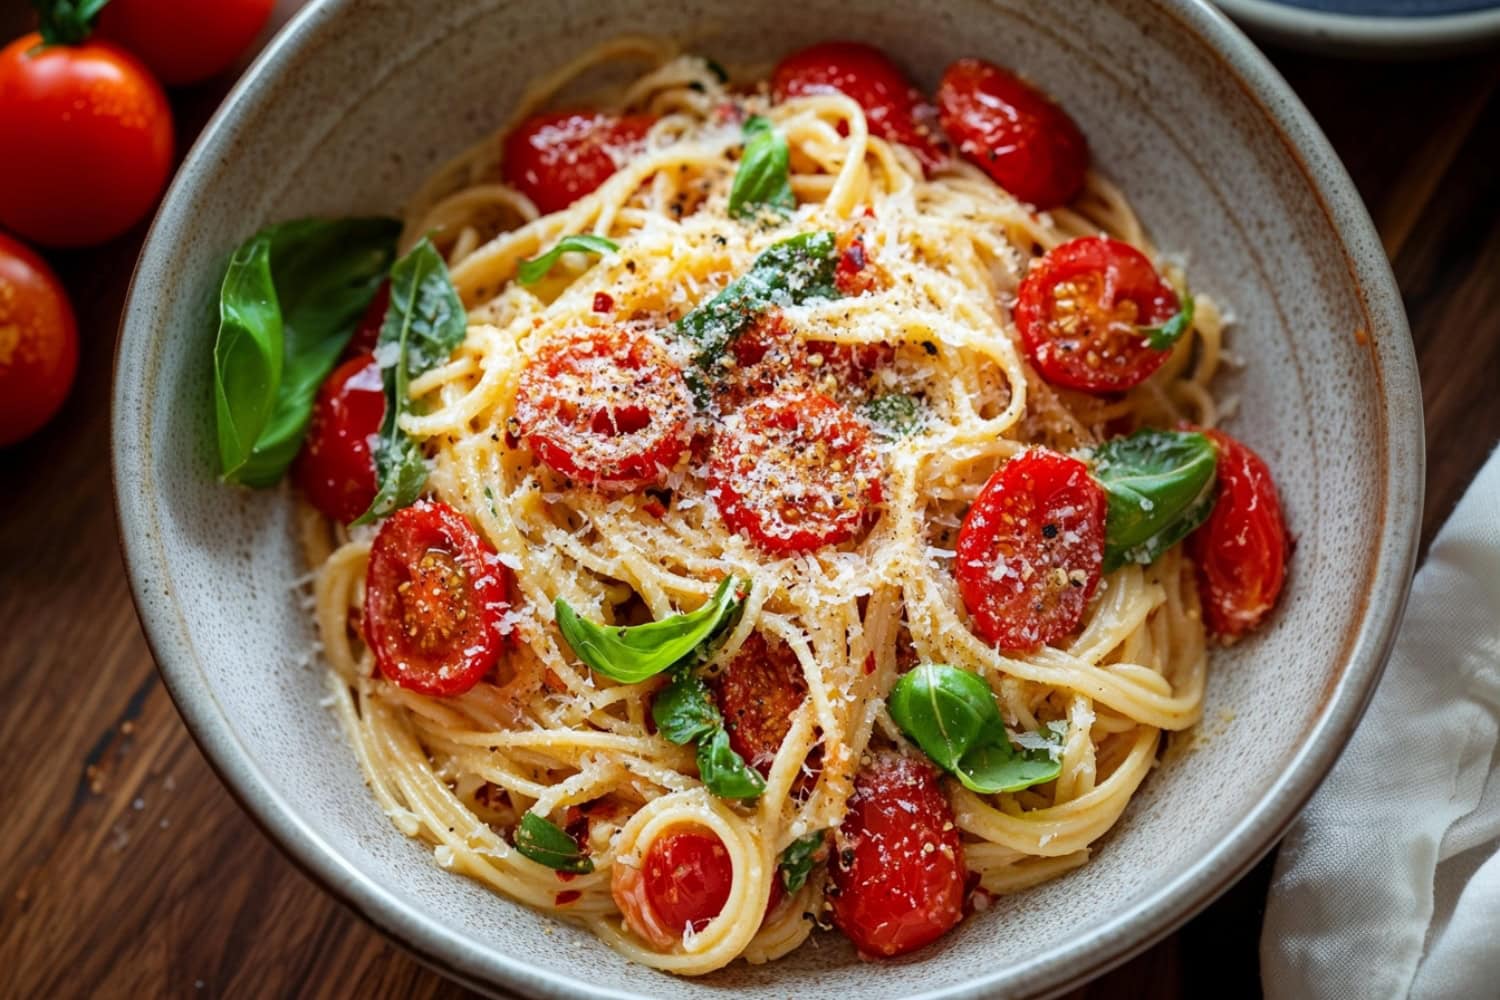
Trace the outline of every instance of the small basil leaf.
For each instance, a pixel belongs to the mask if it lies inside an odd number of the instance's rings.
[[[871,399],[860,407],[860,411],[872,425],[877,435],[888,440],[894,440],[921,433],[927,421],[928,411],[921,401],[913,396],[902,394],[888,394]]]
[[[518,269],[518,280],[525,285],[534,284],[542,279],[558,261],[564,253],[578,252],[600,255],[619,251],[619,245],[604,237],[587,234],[576,234],[564,237],[547,252],[536,258],[522,261]]]
[[[216,431],[224,480],[262,488],[278,482],[300,448],[318,389],[329,374],[390,266],[400,225],[394,220],[374,217],[333,220],[299,220],[267,227],[240,246],[231,257],[219,295],[219,327],[214,347]]]
[[[825,230],[798,235],[771,245],[758,256],[747,273],[732,282],[708,302],[694,309],[677,322],[675,329],[679,335],[695,345],[697,366],[707,371],[719,363],[731,342],[774,306],[837,298],[839,294],[834,283],[837,254],[834,234]]]
[[[689,670],[677,672],[672,682],[655,695],[652,702],[653,719],[659,732],[673,744],[687,745],[709,736],[722,725],[722,717],[704,682]]]
[[[794,841],[781,853],[778,866],[787,893],[795,893],[805,884],[820,855],[825,854],[826,838],[826,831],[820,830],[808,834]]]
[[[410,409],[409,384],[412,379],[446,362],[463,341],[467,330],[466,313],[442,257],[426,237],[392,266],[390,302],[382,324],[375,354],[381,369],[386,408],[377,440],[372,448],[378,489],[369,509],[354,523],[369,523],[415,501],[425,483],[427,468],[420,447],[399,428],[399,417]]]
[[[515,832],[514,843],[518,852],[529,859],[554,870],[577,874],[588,874],[594,872],[594,864],[579,845],[566,831],[534,812],[527,812],[522,818]]]
[[[1201,433],[1147,429],[1105,442],[1094,453],[1094,476],[1104,489],[1108,499],[1104,569],[1109,572],[1129,562],[1149,564],[1202,523],[1212,510],[1216,496],[1216,452],[1210,440]]]
[[[955,776],[967,789],[982,794],[1016,791],[1057,778],[1061,765],[1049,750],[1019,752],[1010,742],[990,688],[979,675],[946,664],[921,664],[896,681],[886,703],[893,720],[937,765]]]
[[[1149,346],[1155,350],[1164,350],[1170,347],[1188,331],[1192,328],[1195,314],[1195,300],[1191,294],[1185,292],[1181,295],[1179,310],[1162,325],[1140,328],[1140,332],[1148,338]]]
[[[753,115],[743,125],[745,141],[744,151],[731,186],[728,202],[728,214],[738,219],[754,218],[765,210],[784,217],[796,206],[795,198],[790,184],[788,144],[785,135],[765,116]]]
[[[717,644],[739,621],[749,585],[727,576],[709,600],[700,608],[690,613],[673,615],[658,621],[638,626],[606,626],[582,619],[562,597],[555,602],[557,624],[563,637],[576,656],[592,669],[622,683],[637,683],[677,666],[689,666],[708,658]]]
[[[764,790],[766,782],[757,771],[747,765],[743,758],[731,747],[727,732],[721,726],[699,742],[696,757],[701,779],[711,793],[721,798],[732,799],[749,799],[758,797]]]

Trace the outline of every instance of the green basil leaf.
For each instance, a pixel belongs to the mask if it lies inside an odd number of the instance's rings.
[[[1144,429],[1126,437],[1111,439],[1095,450],[1093,473],[1108,497],[1104,569],[1109,572],[1129,562],[1149,564],[1206,520],[1216,501],[1216,452],[1210,440],[1201,433]]]
[[[522,818],[515,832],[514,843],[517,851],[527,858],[554,870],[578,874],[588,874],[594,872],[594,864],[579,845],[566,831],[534,812],[527,812]]]
[[[922,402],[914,396],[898,393],[875,397],[862,405],[859,410],[871,424],[878,435],[889,440],[895,440],[920,433],[924,429],[929,413]]]
[[[391,300],[382,324],[375,354],[381,370],[386,402],[384,416],[373,453],[378,491],[369,509],[354,523],[370,523],[416,501],[425,483],[428,468],[419,446],[399,428],[399,417],[410,410],[409,383],[414,378],[446,362],[463,342],[467,327],[465,310],[448,272],[445,261],[428,239],[424,238],[390,268]]]
[[[794,841],[781,853],[778,864],[784,886],[788,893],[795,893],[805,884],[820,855],[825,854],[826,841],[826,830],[820,830],[808,834]]]
[[[600,255],[619,251],[619,246],[607,238],[589,234],[575,234],[564,237],[547,252],[536,258],[522,261],[518,269],[518,280],[526,286],[542,280],[564,253],[579,252]]]
[[[267,227],[241,245],[231,257],[220,289],[219,325],[214,348],[216,430],[221,473],[224,480],[261,488],[277,482],[299,450],[318,389],[330,373],[389,268],[400,224],[380,217],[331,220],[299,220]]]
[[[719,363],[730,343],[753,324],[761,315],[778,305],[799,304],[819,299],[837,298],[839,294],[834,282],[837,253],[835,235],[825,230],[798,235],[773,244],[758,256],[747,273],[729,284],[711,300],[693,310],[676,323],[676,332],[696,346],[696,364],[707,371]]]
[[[747,764],[731,746],[727,732],[721,727],[715,729],[712,734],[698,743],[696,758],[701,780],[711,793],[721,798],[732,799],[749,799],[758,797],[764,790],[765,782],[761,775]]]
[[[655,694],[652,703],[652,716],[659,732],[673,744],[688,745],[710,736],[722,725],[722,716],[704,682],[689,670],[678,671],[670,684]]]
[[[637,683],[675,667],[688,667],[709,658],[718,642],[738,623],[750,585],[726,576],[708,602],[691,613],[673,615],[658,621],[638,626],[606,626],[582,619],[564,599],[559,597],[555,604],[557,623],[563,637],[576,656],[592,669],[622,683]]]
[[[1140,332],[1147,337],[1150,347],[1155,350],[1164,350],[1170,347],[1193,326],[1195,312],[1195,299],[1190,293],[1182,292],[1179,310],[1162,325],[1140,328]]]
[[[753,218],[767,211],[784,218],[797,204],[790,183],[788,145],[785,135],[765,116],[753,115],[742,126],[745,139],[744,151],[731,186],[728,202],[728,212],[731,217],[739,219]]]
[[[1018,751],[1010,741],[989,685],[975,673],[943,664],[921,664],[898,679],[888,697],[887,707],[893,720],[937,765],[955,776],[967,789],[982,794],[1015,791],[1057,778],[1061,763],[1050,752]]]

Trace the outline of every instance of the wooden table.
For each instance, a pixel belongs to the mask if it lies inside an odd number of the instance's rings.
[[[78,381],[65,410],[43,433],[0,454],[0,869],[0,996],[393,995],[457,997],[467,993],[424,968],[301,875],[233,802],[194,747],[158,677],[134,615],[117,546],[108,470],[109,382],[116,328],[130,272],[144,234],[144,225],[106,247],[50,255],[78,309],[84,351]],[[1422,369],[1428,429],[1428,470],[1424,548],[1500,435],[1500,134],[1500,60],[1493,56],[1387,68],[1274,52],[1274,59],[1326,129],[1372,209],[1404,294]],[[1204,913],[1161,943],[1073,996],[1259,995],[1257,945],[1270,869],[1269,859]],[[228,86],[221,82],[174,94],[182,149],[202,126]],[[18,33],[25,13],[15,4],[0,14],[4,38]]]

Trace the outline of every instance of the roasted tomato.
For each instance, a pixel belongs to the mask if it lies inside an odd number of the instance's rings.
[[[928,172],[942,166],[946,160],[935,109],[882,51],[866,44],[836,41],[817,44],[787,56],[775,68],[771,82],[776,101],[804,95],[835,92],[849,97],[863,108],[871,134],[912,148]]]
[[[388,280],[380,285],[362,317],[359,324],[345,349],[345,355],[351,357],[363,354],[373,354],[378,344],[379,336],[390,301],[390,284]]]
[[[78,361],[78,338],[75,317],[62,284],[39,255],[0,232],[0,447],[20,441],[44,425],[61,407],[72,385]]]
[[[1056,385],[1093,393],[1126,391],[1145,380],[1164,363],[1171,351],[1151,348],[1146,328],[1162,325],[1180,310],[1178,297],[1142,253],[1126,243],[1106,237],[1081,237],[1057,246],[1033,265],[1021,283],[1014,314],[1026,351],[1044,379]]]
[[[616,861],[612,870],[612,894],[629,928],[639,937],[663,952],[681,941],[686,933],[702,931],[723,909],[733,886],[733,868],[726,848],[714,833],[697,826],[671,829],[651,842],[638,868]]]
[[[327,517],[346,525],[367,512],[378,491],[371,445],[384,418],[385,402],[380,368],[369,353],[348,359],[329,376],[319,391],[300,453],[293,466],[293,478],[311,504]]]
[[[804,552],[852,538],[866,526],[882,499],[880,462],[872,446],[868,426],[843,405],[817,392],[794,391],[778,393],[753,402],[728,417],[714,442],[709,473],[710,492],[726,524],[772,555]]]
[[[1275,606],[1283,585],[1289,542],[1277,491],[1267,465],[1250,449],[1220,430],[1205,431],[1217,448],[1218,498],[1209,519],[1188,538],[1188,551],[1196,565],[1204,617],[1211,634],[1230,641],[1256,627]]]
[[[1039,447],[1011,459],[990,477],[964,519],[958,538],[955,570],[960,593],[978,634],[1001,649],[1029,652],[1075,631],[1102,573],[1107,498],[1082,461]]]
[[[727,667],[711,681],[732,748],[763,775],[768,775],[774,759],[790,729],[793,716],[806,698],[807,688],[800,664],[791,648],[779,640],[767,641],[758,631],[750,635]]]
[[[962,847],[950,804],[939,787],[937,772],[927,760],[886,751],[859,772],[844,821],[835,834],[831,896],[834,922],[866,957],[892,957],[929,944],[957,924],[963,916],[965,869]]]
[[[948,67],[940,83],[937,99],[941,123],[961,154],[984,170],[994,181],[1022,201],[1044,210],[1068,204],[1082,189],[1090,156],[1085,138],[1073,119],[1046,95],[1007,70],[979,59],[960,59]]]
[[[382,526],[371,547],[367,571],[363,621],[367,641],[383,676],[404,688],[431,696],[454,696],[466,692],[495,667],[510,630],[505,618],[512,602],[513,577],[491,546],[460,513],[445,504],[424,500],[395,512]]]
[[[629,157],[642,150],[644,137],[656,120],[649,116],[635,115],[623,117],[584,111],[563,111],[536,115],[520,123],[504,140],[502,171],[505,181],[529,197],[543,214],[559,211],[603,184]]]
[[[585,328],[548,341],[527,365],[519,380],[514,415],[520,431],[539,460],[561,474],[599,489],[632,490],[658,483],[689,452],[695,403],[681,371],[654,334],[632,327]]]

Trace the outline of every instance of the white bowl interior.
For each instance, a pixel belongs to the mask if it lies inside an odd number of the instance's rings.
[[[1055,986],[1145,940],[1183,912],[1167,898],[1181,892],[1200,900],[1255,858],[1288,812],[1332,756],[1311,745],[1356,715],[1397,596],[1379,593],[1396,566],[1371,541],[1408,525],[1421,483],[1393,492],[1388,469],[1416,470],[1420,453],[1388,428],[1419,418],[1415,393],[1404,326],[1385,277],[1362,298],[1356,278],[1378,252],[1359,208],[1320,197],[1310,177],[1343,178],[1322,144],[1297,150],[1275,118],[1300,113],[1255,90],[1197,34],[1205,26],[1233,42],[1232,31],[1205,10],[1133,0],[1108,8],[1088,0],[1051,4],[959,0],[936,6],[829,0],[750,4],[727,0],[430,4],[415,0],[329,0],[306,13],[231,101],[235,113],[212,126],[160,217],[140,269],[126,319],[117,388],[117,471],[123,529],[141,611],[174,693],[207,750],[254,811],[335,889],[447,967],[477,982],[507,980],[531,991],[578,995],[567,979],[592,985],[600,995],[702,996],[728,986],[745,998],[843,994],[868,998],[968,992],[976,981],[1005,994]],[[375,805],[328,709],[310,620],[292,587],[303,571],[285,492],[244,493],[213,480],[210,361],[217,278],[230,249],[263,223],[299,216],[393,211],[435,165],[503,122],[525,83],[600,40],[643,28],[734,65],[757,65],[810,40],[853,36],[883,45],[928,86],[952,57],[978,54],[1018,68],[1053,92],[1085,128],[1098,166],[1129,193],[1157,244],[1185,258],[1193,284],[1232,309],[1231,349],[1248,363],[1218,387],[1241,402],[1231,428],[1260,451],[1277,475],[1297,546],[1287,593],[1271,629],[1214,658],[1201,738],[1170,754],[1084,869],[998,905],[915,957],[880,965],[859,962],[841,938],[825,934],[784,960],[758,968],[739,963],[702,981],[681,980],[629,964],[585,933],[545,918],[436,867],[429,850],[399,835]],[[1371,600],[1381,621],[1364,622]]]

